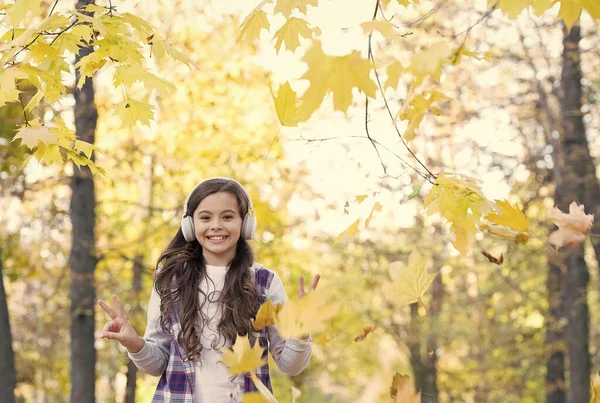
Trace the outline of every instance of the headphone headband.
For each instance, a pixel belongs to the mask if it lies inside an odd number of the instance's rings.
[[[248,192],[240,183],[233,179],[225,177],[213,177],[205,180],[197,184],[188,195],[186,198],[184,206],[184,216],[189,215],[187,214],[188,208],[188,203],[191,196],[197,188],[208,181],[217,179],[232,182],[236,184],[241,188],[248,200],[248,214],[254,214],[254,210],[252,201]]]

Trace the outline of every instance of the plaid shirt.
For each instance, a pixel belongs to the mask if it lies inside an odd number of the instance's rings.
[[[170,320],[170,331],[172,336],[170,350],[170,355],[167,367],[159,381],[152,403],[194,403],[195,366],[194,361],[188,360],[186,349],[177,342],[177,337],[181,331],[179,302],[174,302],[174,308]],[[268,337],[266,327],[253,333],[249,336],[250,344],[254,345],[257,339],[264,351],[262,357],[267,363],[256,371],[258,377],[272,393],[272,388],[268,364]],[[258,304],[265,303],[267,293],[275,273],[255,263],[253,267],[255,271],[255,284],[258,294]],[[244,393],[258,391],[248,373],[244,377]]]

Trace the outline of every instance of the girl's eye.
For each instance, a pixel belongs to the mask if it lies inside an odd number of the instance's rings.
[[[207,216],[202,216],[201,215],[200,220],[204,221],[209,220],[209,217]]]
[[[228,215],[224,216],[224,218],[230,220],[228,219],[233,219],[233,216],[231,215]]]

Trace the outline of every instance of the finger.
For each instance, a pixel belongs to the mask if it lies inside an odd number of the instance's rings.
[[[298,293],[299,297],[301,297],[305,295],[304,281],[304,277],[302,276],[300,276],[298,280]]]
[[[122,307],[117,296],[115,295],[112,296],[112,297],[115,308],[116,313],[118,317],[125,317]]]
[[[110,332],[102,332],[101,337],[103,338],[120,341],[122,340],[122,336],[120,333]]]
[[[310,290],[314,290],[316,289],[320,279],[320,274],[318,274],[314,276],[312,283],[309,289]]]
[[[98,300],[97,304],[106,312],[111,319],[115,319],[117,316],[117,315],[107,304],[100,300]]]

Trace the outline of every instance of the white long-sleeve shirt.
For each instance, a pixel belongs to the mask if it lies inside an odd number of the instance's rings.
[[[223,358],[222,350],[230,348],[231,344],[218,335],[217,329],[221,316],[219,304],[215,302],[222,289],[227,267],[207,266],[207,274],[209,281],[203,280],[200,285],[201,290],[211,298],[203,305],[202,310],[208,321],[203,327],[201,342],[203,347],[200,360],[196,361],[195,370],[194,401],[198,403],[214,403],[237,402],[241,400],[240,392],[244,387],[243,375],[233,378],[229,373],[227,366],[220,362]],[[167,366],[170,354],[171,334],[163,330],[160,325],[160,297],[153,286],[147,314],[147,324],[144,336],[145,345],[138,353],[127,353],[140,370],[154,376],[161,376]],[[288,375],[297,375],[307,367],[311,354],[311,344],[297,339],[282,339],[275,326],[268,326],[267,331],[269,342],[269,351],[280,369]],[[275,273],[265,299],[271,300],[273,304],[283,304],[288,297],[280,277]],[[200,293],[201,302],[205,297]]]

